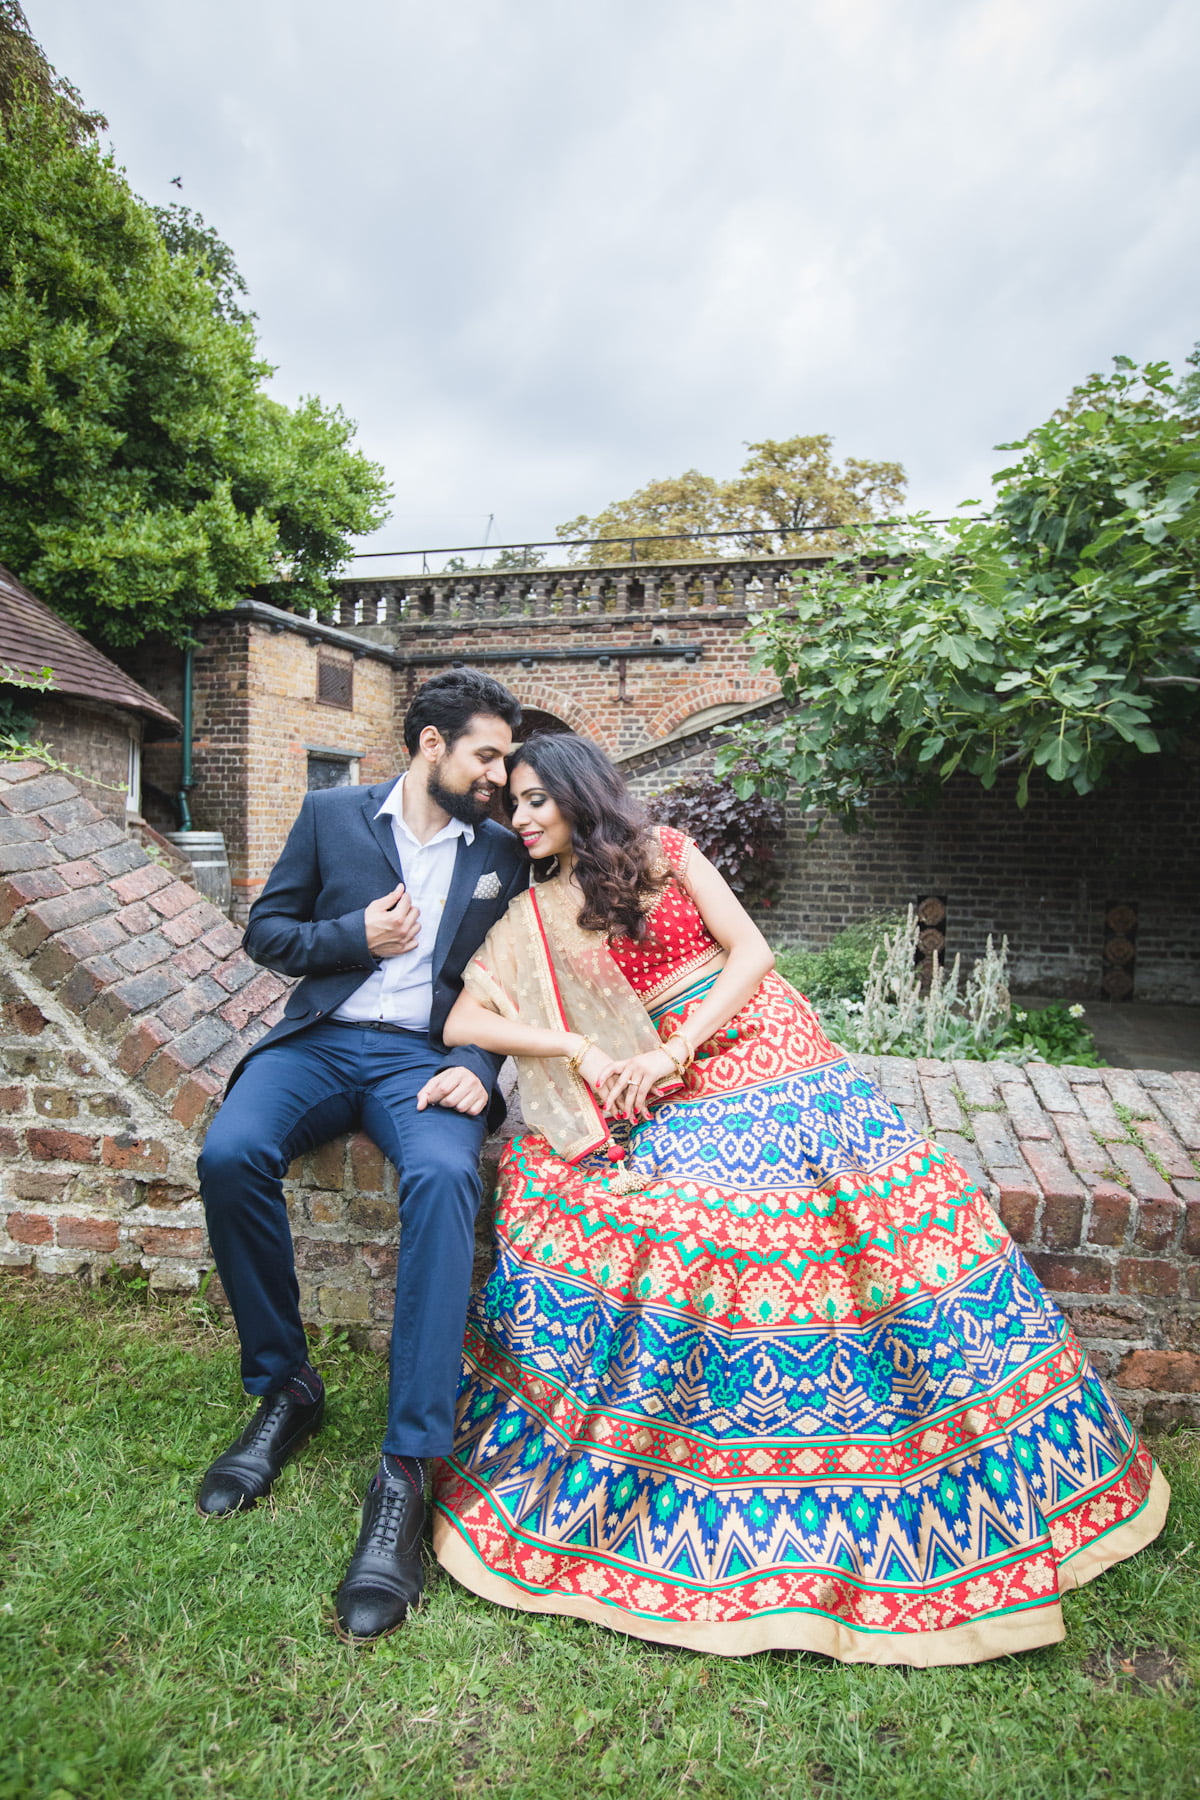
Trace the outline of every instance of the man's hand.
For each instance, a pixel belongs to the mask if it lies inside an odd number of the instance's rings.
[[[389,893],[370,903],[364,913],[367,946],[372,956],[382,959],[398,956],[415,948],[419,937],[420,919],[419,912],[408,897],[405,887],[401,882]]]
[[[430,1106],[437,1105],[474,1116],[484,1110],[488,1099],[488,1091],[474,1072],[464,1067],[450,1067],[440,1071],[426,1083],[417,1096],[417,1110],[423,1110]]]

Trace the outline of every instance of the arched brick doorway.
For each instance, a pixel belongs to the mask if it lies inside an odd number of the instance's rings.
[[[521,742],[536,734],[543,733],[557,734],[571,732],[573,727],[553,713],[538,707],[523,706],[522,724],[516,735],[516,741]]]

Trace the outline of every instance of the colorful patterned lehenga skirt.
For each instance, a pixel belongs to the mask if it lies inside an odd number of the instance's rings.
[[[469,1317],[455,1451],[440,1473],[434,1539],[442,1564],[469,1589],[508,1606],[579,1617],[660,1642],[733,1656],[779,1647],[813,1650],[847,1661],[926,1665],[977,1661],[1061,1639],[1060,1595],[1152,1541],[1164,1522],[1169,1489],[981,1193],[949,1155],[921,1137],[823,1034],[812,1008],[777,975],[769,975],[745,1009],[697,1055],[685,1091],[632,1132],[629,1161],[649,1185],[617,1192],[611,1162],[568,1167],[536,1132],[514,1138],[502,1164],[497,1213],[498,1260]],[[712,977],[656,1016],[663,1037],[687,1017]]]

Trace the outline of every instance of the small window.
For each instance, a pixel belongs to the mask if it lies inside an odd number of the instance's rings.
[[[317,658],[317,698],[319,702],[347,710],[353,710],[353,686],[354,666],[351,658],[320,649]]]
[[[307,761],[307,786],[309,791],[357,784],[358,760],[353,758],[309,753]]]

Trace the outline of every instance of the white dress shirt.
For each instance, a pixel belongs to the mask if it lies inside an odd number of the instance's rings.
[[[475,828],[453,818],[423,845],[412,833],[403,818],[403,790],[406,776],[399,777],[376,816],[390,818],[407,894],[420,914],[419,938],[415,948],[401,955],[387,958],[336,1010],[333,1017],[353,1022],[382,1021],[418,1032],[428,1031],[432,1002],[432,963],[435,941],[450,888],[460,837],[472,844]]]

